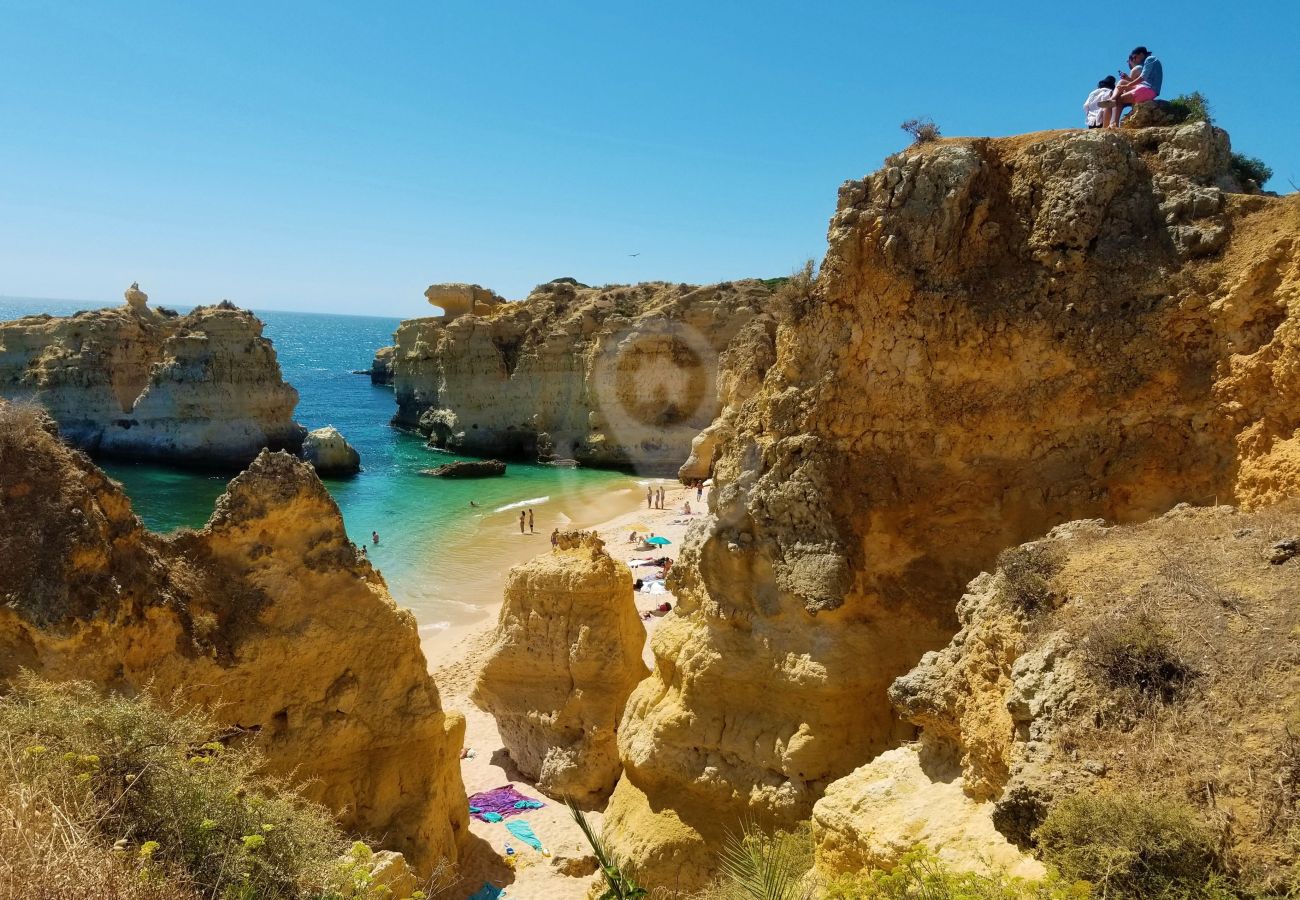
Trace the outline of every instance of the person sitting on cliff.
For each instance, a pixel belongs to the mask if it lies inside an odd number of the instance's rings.
[[[1097,87],[1088,95],[1083,107],[1085,112],[1086,126],[1089,129],[1103,128],[1110,113],[1101,106],[1101,101],[1111,98],[1116,84],[1116,77],[1108,76],[1097,83]]]
[[[1163,74],[1161,62],[1144,46],[1139,46],[1128,56],[1129,74],[1120,80],[1111,98],[1101,101],[1100,105],[1109,110],[1108,127],[1118,127],[1124,108],[1153,100],[1159,95],[1162,86]]]

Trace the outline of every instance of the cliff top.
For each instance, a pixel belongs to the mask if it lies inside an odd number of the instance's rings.
[[[654,281],[593,287],[580,284],[571,279],[559,279],[536,286],[525,299],[478,306],[465,320],[488,319],[498,322],[513,322],[543,332],[581,327],[583,321],[606,320],[618,317],[634,320],[657,317],[675,320],[687,319],[693,310],[715,309],[720,306],[759,308],[772,294],[783,279],[749,279],[706,285]],[[441,317],[427,317],[410,321],[421,322],[439,321]]]

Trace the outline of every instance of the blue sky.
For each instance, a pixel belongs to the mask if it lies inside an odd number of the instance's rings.
[[[517,299],[536,283],[567,274],[589,283],[657,279],[696,282],[787,273],[808,257],[820,258],[839,183],[867,173],[906,142],[900,120],[931,115],[948,135],[999,135],[1079,124],[1084,95],[1139,42],[1152,47],[1165,63],[1165,96],[1199,88],[1238,148],[1271,164],[1277,191],[1300,179],[1300,53],[1300,3],[1145,3],[1118,17],[1112,5],[656,2],[114,3],[0,2],[0,294],[113,301],[135,279],[160,303],[188,304],[226,297],[250,307],[404,315],[425,314],[422,290],[433,281],[474,281]]]

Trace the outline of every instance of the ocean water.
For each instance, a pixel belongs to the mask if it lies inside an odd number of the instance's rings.
[[[420,438],[388,427],[395,407],[391,388],[372,385],[367,376],[351,374],[353,370],[368,370],[375,350],[389,343],[400,320],[392,318],[256,311],[275,347],[284,376],[301,394],[295,419],[310,429],[333,424],[361,454],[363,471],[354,478],[324,480],[343,515],[348,534],[357,543],[366,543],[372,563],[381,570],[397,603],[413,608],[424,634],[483,618],[485,606],[498,599],[503,570],[526,555],[546,549],[550,530],[574,522],[590,525],[610,499],[643,491],[629,475],[607,471],[510,464],[506,477],[477,480],[447,480],[418,475],[419,470],[460,458],[429,449]],[[153,465],[100,461],[105,470],[124,485],[138,515],[150,529],[163,532],[205,524],[231,473],[208,473]],[[35,313],[65,315],[97,304],[0,297],[0,322]],[[537,535],[519,535],[518,514],[521,509],[534,510]],[[378,546],[369,541],[374,530],[381,536]]]

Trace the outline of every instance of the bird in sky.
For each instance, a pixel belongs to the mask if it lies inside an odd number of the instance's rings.
[[[636,257],[640,255],[640,252],[635,252],[637,253],[633,253],[627,254],[631,257]]]

